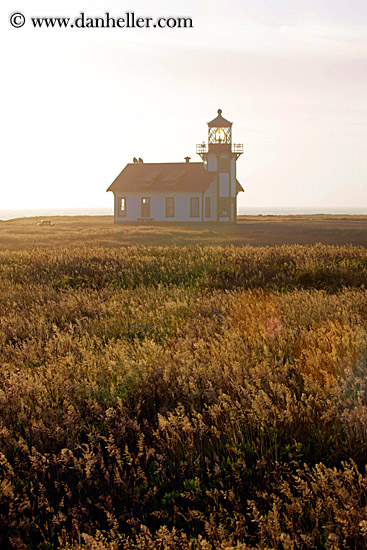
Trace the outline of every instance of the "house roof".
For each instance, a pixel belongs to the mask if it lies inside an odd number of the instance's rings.
[[[218,109],[218,116],[214,119],[212,121],[208,122],[208,126],[211,127],[230,127],[232,126],[232,122],[230,122],[223,117],[222,116],[222,110],[220,109]]]
[[[216,172],[209,172],[204,168],[203,163],[183,163],[159,163],[127,164],[126,166],[106,191],[121,192],[142,192],[146,191],[165,192],[169,190],[187,192],[202,192],[206,190],[216,176]]]

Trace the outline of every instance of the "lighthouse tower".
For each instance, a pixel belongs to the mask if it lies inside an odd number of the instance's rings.
[[[210,172],[216,172],[216,180],[215,185],[216,189],[214,205],[217,217],[217,221],[229,222],[236,223],[237,215],[237,191],[242,188],[237,181],[236,174],[236,161],[243,152],[243,144],[232,144],[232,123],[225,119],[222,115],[222,110],[218,108],[218,116],[208,123],[208,144],[204,143],[197,145],[196,151],[200,156],[204,163],[204,167]]]

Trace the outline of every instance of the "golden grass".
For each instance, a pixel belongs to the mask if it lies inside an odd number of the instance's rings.
[[[364,549],[367,545],[367,375],[367,250],[363,247],[319,245],[310,248],[297,245],[277,247],[164,247],[150,246],[36,249],[0,252],[0,549],[167,550]]]

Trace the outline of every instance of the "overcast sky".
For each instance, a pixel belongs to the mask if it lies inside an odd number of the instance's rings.
[[[0,209],[17,208],[103,207],[112,205],[112,195],[105,190],[134,155],[148,162],[182,161],[187,154],[196,162],[195,145],[207,139],[207,122],[215,117],[219,106],[224,116],[233,122],[233,141],[245,145],[245,153],[238,161],[238,178],[246,192],[239,195],[239,206],[367,207],[366,145],[367,35],[367,0],[187,0],[183,1],[49,0],[1,0],[1,158]],[[24,13],[25,17],[46,16],[76,17],[83,10],[87,16],[101,16],[107,11],[117,18],[132,10],[138,16],[188,16],[193,18],[194,29],[34,29],[28,20],[23,28],[12,28],[8,17],[15,11]]]

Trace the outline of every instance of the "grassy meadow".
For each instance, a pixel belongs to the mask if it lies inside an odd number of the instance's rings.
[[[228,245],[242,246],[246,244],[257,246],[296,244],[308,245],[317,243],[336,245],[349,244],[367,247],[367,216],[336,215],[314,214],[316,215],[260,216],[239,216],[237,224],[159,222],[142,224],[137,222],[130,222],[114,225],[112,216],[59,216],[47,218],[38,217],[22,218],[5,221],[0,221],[0,250],[11,250],[53,247],[62,248],[66,246],[79,247],[92,246],[115,247],[137,245],[168,246],[209,245],[213,246]],[[37,226],[42,219],[53,221],[53,226]]]
[[[55,220],[55,226],[38,227],[34,219],[0,222],[0,549],[136,550],[334,550],[367,548],[367,249],[364,245],[364,220],[346,220],[346,224],[325,220],[254,220],[264,228],[204,228],[176,227],[114,226],[102,218],[94,228],[91,219]],[[269,247],[277,237],[274,224],[301,242]],[[332,235],[344,235],[348,244],[329,244]],[[245,241],[252,231],[265,231],[253,243]],[[321,225],[317,244],[312,244],[314,226]],[[304,247],[307,234],[312,242]]]

